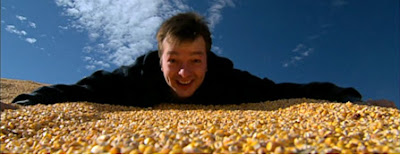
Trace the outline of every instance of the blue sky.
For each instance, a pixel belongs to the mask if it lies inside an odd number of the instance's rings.
[[[399,50],[399,0],[391,0],[262,0],[243,1],[237,0],[213,0],[197,1],[175,0],[100,0],[95,2],[83,0],[32,1],[28,0],[1,0],[1,77],[6,78],[28,80],[51,84],[63,83],[71,84],[99,69],[103,69],[111,71],[119,66],[132,63],[137,56],[156,48],[155,34],[160,23],[165,19],[178,12],[195,11],[205,16],[208,20],[213,33],[213,51],[232,60],[238,69],[246,70],[255,75],[268,78],[278,83],[284,82],[307,83],[315,81],[330,82],[342,87],[353,87],[360,91],[364,99],[388,99],[394,101],[399,108]]]

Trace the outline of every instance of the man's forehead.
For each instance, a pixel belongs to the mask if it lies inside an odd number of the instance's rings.
[[[204,44],[205,47],[205,42],[203,37],[201,36],[197,36],[196,38],[190,39],[189,38],[185,39],[180,39],[177,37],[173,37],[175,36],[168,35],[162,42],[161,44],[169,44],[173,46],[179,46],[183,44],[194,43],[198,43],[200,42]]]
[[[201,56],[205,55],[205,52],[203,51],[192,51],[188,52],[185,52],[186,55],[186,53],[189,54],[191,56]],[[168,51],[164,54],[171,56],[175,55],[176,56],[185,54],[183,52],[173,51]]]

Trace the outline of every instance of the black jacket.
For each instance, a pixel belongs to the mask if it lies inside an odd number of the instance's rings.
[[[29,94],[22,94],[17,97],[11,102],[26,105],[35,104],[39,103],[46,104],[51,104],[63,102],[84,101],[134,106],[147,107],[160,103],[176,103],[213,104],[235,104],[253,102],[257,102],[287,98],[307,98],[322,99],[341,102],[352,101],[361,101],[361,94],[352,88],[342,88],[330,83],[318,83],[300,84],[286,83],[276,84],[272,81],[266,78],[262,79],[243,71],[233,68],[233,64],[229,59],[218,56],[211,52],[208,52],[208,70],[202,84],[190,98],[184,100],[180,100],[173,95],[172,91],[165,81],[160,66],[157,51],[153,51],[137,58],[134,64],[127,66],[123,66],[111,72],[100,70],[72,85],[66,85],[60,84],[42,87]]]

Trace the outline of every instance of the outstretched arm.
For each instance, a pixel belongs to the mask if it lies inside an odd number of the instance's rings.
[[[231,79],[230,83],[234,83],[234,85],[237,89],[231,89],[234,90],[238,90],[237,96],[242,96],[237,98],[246,102],[252,102],[261,101],[282,99],[297,98],[307,98],[328,100],[330,101],[345,102],[349,101],[354,102],[361,101],[361,95],[358,91],[353,88],[342,88],[335,85],[331,83],[327,83],[315,82],[307,84],[283,83],[277,84],[267,78],[261,79],[245,71],[241,71],[233,68],[232,73],[229,77],[225,79]]]
[[[353,102],[357,102],[361,101],[362,96],[358,91],[353,88],[345,88],[339,87],[331,83],[323,82],[325,83],[317,82],[313,82],[308,84],[302,84],[286,83],[276,84],[272,87],[275,98],[299,98],[306,97],[304,98],[322,99],[331,101],[344,102],[350,101]]]
[[[40,88],[29,94],[21,94],[16,97],[12,102],[12,103],[16,103],[22,105],[32,105],[41,103],[42,104],[51,104],[70,101],[76,101],[85,100],[89,100],[90,90],[80,85],[67,85],[57,84],[59,85],[45,86]]]
[[[141,86],[140,77],[141,71],[140,73],[143,57],[139,57],[136,62],[136,63],[129,67],[123,66],[111,72],[101,70],[94,73],[90,76],[83,79],[72,85],[68,85],[60,84],[42,87],[29,94],[22,94],[16,97],[12,102],[23,105],[44,104],[51,104],[65,102],[84,101],[114,104],[129,104],[125,102],[129,95],[136,94],[140,97],[139,90]]]

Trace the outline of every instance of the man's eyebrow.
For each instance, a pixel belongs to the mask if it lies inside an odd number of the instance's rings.
[[[179,55],[179,53],[175,51],[169,51],[165,54],[170,55]]]
[[[196,52],[191,52],[190,54],[191,56],[195,55],[199,55],[200,56],[204,55],[204,52],[198,51],[194,51]],[[165,53],[168,55],[179,55],[179,53],[175,51],[169,51]]]
[[[196,52],[193,52],[189,55],[200,55],[200,56],[204,55],[204,52],[198,51],[194,51]]]

